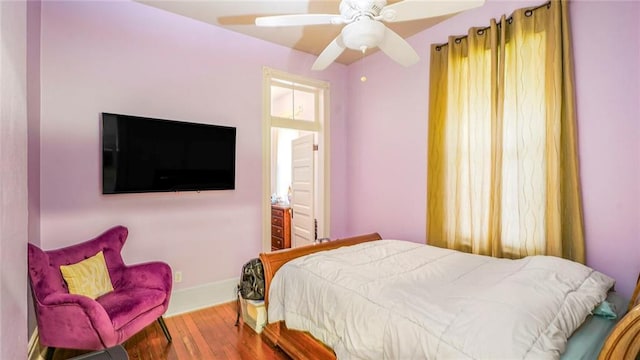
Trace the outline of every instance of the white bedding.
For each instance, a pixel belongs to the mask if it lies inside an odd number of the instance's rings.
[[[269,322],[284,320],[290,329],[304,330],[334,349],[338,359],[557,359],[564,350],[567,339],[584,320],[593,308],[604,299],[614,280],[581,264],[550,256],[533,256],[518,260],[496,259],[398,240],[380,240],[313,254],[290,261],[277,271],[270,286],[268,315]]]

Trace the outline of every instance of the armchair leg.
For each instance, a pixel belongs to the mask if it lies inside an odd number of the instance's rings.
[[[160,325],[163,332],[169,343],[173,342],[172,341],[172,338],[170,333],[162,316],[160,316],[157,320]]]
[[[53,360],[54,354],[56,349],[54,348],[56,347],[47,347],[45,354],[45,359],[48,360]]]

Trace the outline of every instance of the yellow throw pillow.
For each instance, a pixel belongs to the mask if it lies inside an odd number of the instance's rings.
[[[61,265],[60,268],[63,277],[67,284],[70,293],[73,294],[83,295],[94,299],[113,290],[103,253],[101,250],[98,254],[72,265]]]

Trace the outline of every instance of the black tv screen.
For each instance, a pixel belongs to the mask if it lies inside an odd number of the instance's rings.
[[[236,127],[230,127],[177,121],[108,113],[102,113],[102,194],[183,191],[223,190],[235,188],[235,163]]]

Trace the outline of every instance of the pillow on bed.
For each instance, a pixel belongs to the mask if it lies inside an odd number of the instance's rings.
[[[617,319],[617,315],[616,308],[615,304],[612,303],[606,300],[605,300],[597,306],[592,312],[593,315],[602,317],[613,320],[613,319]]]

